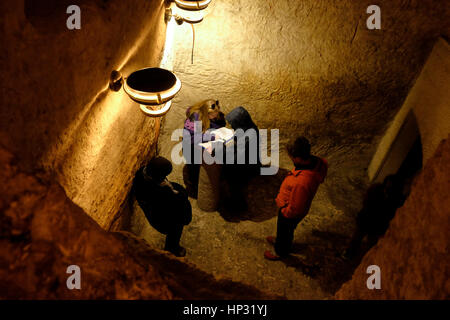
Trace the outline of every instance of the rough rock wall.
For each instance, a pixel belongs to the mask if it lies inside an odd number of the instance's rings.
[[[159,131],[159,121],[145,117],[123,91],[113,92],[108,90],[109,76],[112,70],[120,70],[125,75],[140,68],[159,65],[164,45],[166,26],[164,19],[164,0],[143,1],[139,0],[121,1],[84,0],[75,2],[81,7],[81,29],[71,31],[66,28],[66,9],[73,2],[66,0],[22,0],[0,3],[1,42],[0,79],[0,129],[11,137],[8,147],[20,157],[20,166],[31,171],[37,167],[44,168],[49,173],[55,175],[69,196],[103,227],[109,228],[126,196],[133,174],[140,163],[156,150],[156,143]]]
[[[125,245],[103,230],[77,206],[68,199],[60,185],[40,181],[33,176],[22,172],[17,166],[17,159],[1,146],[0,151],[1,177],[0,218],[0,299],[83,299],[98,298],[137,299],[141,298],[168,299],[173,296],[153,266],[141,266],[130,256],[125,253]],[[81,269],[81,290],[67,290],[66,283],[68,276],[66,270],[69,265],[78,265]]]
[[[448,191],[450,187],[450,139],[446,139],[441,143],[433,157],[427,162],[421,174],[416,178],[410,195],[403,207],[398,210],[386,234],[365,256],[349,282],[345,283],[335,296],[339,299],[450,299],[450,274],[449,241],[448,230],[450,230],[450,197]],[[381,272],[381,290],[369,290],[366,286],[366,281],[369,276],[366,272],[366,268],[371,265],[379,265]]]
[[[450,130],[450,93],[449,89],[450,77],[450,46],[445,39],[440,38],[436,43],[412,89],[408,94],[407,98],[380,142],[368,168],[368,173],[371,180],[378,174],[378,170],[385,164],[384,162],[404,124],[410,111],[413,112],[420,134],[423,151],[423,162],[425,163],[434,153],[441,140],[446,138]]]
[[[206,98],[219,98],[226,112],[239,105],[247,107],[259,128],[280,128],[281,143],[294,134],[307,134],[315,145],[314,151],[330,159],[330,175],[344,173],[345,179],[340,188],[363,176],[377,141],[373,138],[382,132],[403,101],[437,37],[441,34],[450,35],[450,10],[445,1],[416,0],[408,1],[377,0],[382,12],[382,30],[371,31],[366,28],[366,8],[374,2],[349,0],[301,1],[279,0],[257,1],[228,0],[211,2],[208,14],[200,24],[195,25],[194,64],[191,63],[192,29],[187,23],[177,27],[174,36],[174,71],[183,82],[183,88],[175,100],[173,110],[166,117],[162,134],[169,136],[175,128],[182,127],[186,106]],[[163,154],[170,155],[171,145],[166,138],[160,147]]]
[[[133,237],[125,233],[111,233],[104,230],[80,208],[67,198],[63,190],[58,184],[21,171],[18,167],[18,159],[4,148],[4,138],[0,135],[0,202],[0,299],[269,299],[280,298],[265,294],[254,288],[225,279],[217,279],[174,257],[157,250],[152,250],[144,240]],[[66,281],[70,275],[65,272],[70,265],[78,265],[81,271],[81,290],[69,290],[66,285]]]

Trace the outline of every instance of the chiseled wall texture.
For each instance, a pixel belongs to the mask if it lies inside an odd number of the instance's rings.
[[[449,267],[450,261],[448,252],[449,248],[448,233],[450,226],[450,197],[448,191],[450,187],[450,136],[438,146],[433,158],[429,159],[420,175],[414,182],[411,193],[402,208],[397,211],[386,234],[364,257],[351,280],[344,284],[335,296],[339,299],[448,299],[450,295]],[[379,265],[381,272],[381,290],[369,290],[366,286],[366,281],[369,276],[365,271],[369,265]]]
[[[345,176],[342,188],[356,177],[363,177],[379,138],[405,98],[438,36],[450,34],[449,8],[445,1],[416,0],[406,1],[395,0],[367,1],[339,0],[306,1],[274,0],[261,1],[257,0],[214,0],[208,9],[209,13],[201,23],[195,25],[194,63],[191,65],[192,29],[187,23],[177,27],[174,36],[174,71],[184,84],[163,124],[162,135],[170,137],[160,141],[169,141],[173,129],[182,127],[186,106],[206,98],[220,99],[225,112],[239,105],[247,107],[259,128],[279,128],[282,143],[295,134],[306,134],[315,145],[313,151],[327,157],[331,165],[330,176],[343,172]],[[372,4],[379,4],[382,14],[382,29],[374,32],[366,28],[366,8]],[[171,143],[160,145],[161,154],[170,155]]]
[[[73,2],[66,0],[22,0],[0,3],[0,18],[2,46],[0,64],[1,96],[0,130],[9,135],[8,147],[19,156],[21,167],[31,171],[38,167],[55,176],[70,198],[81,207],[103,227],[108,229],[127,195],[134,172],[144,159],[156,151],[156,143],[159,132],[159,119],[146,118],[123,91],[115,92],[108,90],[109,77],[112,70],[120,70],[125,75],[143,67],[159,66],[165,42],[166,24],[164,20],[165,4],[163,0],[144,1],[140,0],[76,1],[81,9],[81,30],[69,31],[66,26],[66,9]]]

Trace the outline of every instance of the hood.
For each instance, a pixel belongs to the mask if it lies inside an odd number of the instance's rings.
[[[257,129],[257,127],[253,121],[252,120],[250,115],[244,107],[240,106],[234,109],[228,113],[225,117],[225,118],[230,124],[234,130],[240,129],[247,130],[251,128]]]

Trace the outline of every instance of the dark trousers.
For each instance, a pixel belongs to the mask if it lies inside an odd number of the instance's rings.
[[[171,226],[171,227],[167,234],[165,242],[165,247],[164,249],[172,252],[173,251],[178,251],[176,250],[180,247],[179,245],[179,241],[180,241],[184,225],[180,224],[178,224]]]
[[[281,209],[279,211],[277,223],[277,235],[275,245],[275,251],[278,256],[282,257],[286,256],[290,253],[294,236],[294,232],[297,226],[302,219],[303,218],[287,218],[281,213]]]
[[[197,198],[198,184],[200,168],[200,164],[195,164],[195,158],[194,154],[200,150],[200,154],[203,154],[203,150],[201,147],[197,146],[192,142],[189,146],[189,150],[187,151],[183,148],[183,156],[186,160],[186,164],[183,168],[183,179],[187,189],[188,195],[194,198]]]
[[[186,164],[183,169],[183,179],[186,186],[187,191],[188,195],[194,198],[197,198],[198,186],[199,177],[200,165],[196,164]]]

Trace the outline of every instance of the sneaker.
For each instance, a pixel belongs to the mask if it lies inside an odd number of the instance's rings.
[[[269,244],[274,245],[275,245],[276,241],[276,238],[272,236],[267,236],[266,239]]]
[[[267,249],[264,253],[264,258],[268,260],[274,261],[282,259],[281,258],[281,257],[275,254],[274,254],[268,250]]]

